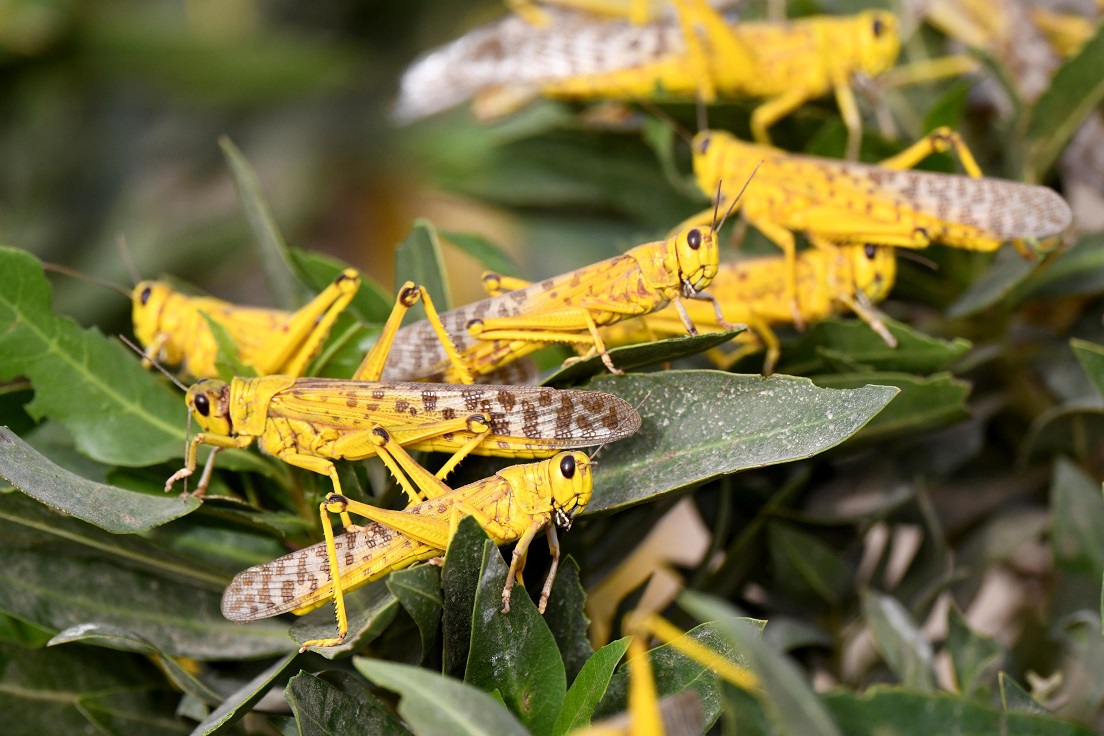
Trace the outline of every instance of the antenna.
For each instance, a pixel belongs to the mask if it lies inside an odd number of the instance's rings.
[[[179,388],[186,393],[189,387],[184,386],[181,382],[154,359],[147,355],[137,346],[124,335],[120,334],[116,336],[125,344],[145,360],[147,360],[173,383]]]
[[[43,266],[44,270],[62,274],[75,278],[100,285],[122,294],[129,300],[131,297],[131,291],[105,279],[90,275],[68,267],[48,262],[43,262]]]
[[[120,234],[116,237],[116,243],[123,261],[126,266],[134,284],[137,285],[141,280],[140,276],[129,250],[124,235]]]
[[[747,187],[750,183],[761,166],[763,162],[762,159],[755,167],[747,179],[739,192],[722,219],[720,223],[715,229],[717,232],[722,227],[727,219],[735,209]],[[718,202],[720,197],[721,180],[718,180]]]

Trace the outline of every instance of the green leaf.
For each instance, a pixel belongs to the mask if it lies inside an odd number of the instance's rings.
[[[362,686],[354,690],[351,682],[342,690],[320,677],[302,671],[290,679],[285,690],[285,695],[292,709],[301,736],[356,736],[397,735],[409,733],[378,699]]]
[[[631,637],[625,637],[606,645],[593,654],[585,663],[567,692],[560,712],[552,732],[558,736],[589,725],[595,709],[605,694],[616,666],[627,650]]]
[[[959,338],[944,340],[923,334],[906,325],[886,318],[883,322],[897,340],[898,346],[894,348],[887,345],[881,337],[860,320],[832,318],[813,325],[796,344],[783,350],[778,372],[805,375],[824,372],[846,362],[852,370],[861,367],[862,371],[898,372],[928,374],[944,369],[967,352],[971,346],[969,341]]]
[[[679,598],[679,605],[699,619],[711,619],[727,640],[742,655],[740,664],[757,675],[765,696],[759,700],[780,733],[809,735],[838,736],[839,731],[795,664],[761,640],[753,620],[741,618],[732,606],[718,599],[692,591],[684,591]]]
[[[1074,338],[1070,340],[1071,347],[1077,359],[1099,393],[1104,397],[1104,347],[1090,342]]]
[[[414,732],[423,736],[450,736],[495,734],[499,736],[529,736],[529,731],[495,698],[463,682],[420,668],[356,656],[352,662],[358,671],[377,685],[400,694],[399,713]]]
[[[80,452],[105,464],[143,466],[182,456],[185,442],[182,400],[150,373],[143,370],[132,352],[94,330],[83,330],[70,319],[54,316],[50,307],[50,289],[36,258],[22,251],[0,247],[0,272],[4,272],[4,288],[0,295],[0,324],[9,325],[0,335],[0,381],[25,375],[35,387],[35,399],[25,408],[36,419],[48,418],[63,424],[72,434]]]
[[[482,552],[483,563],[473,611],[472,635],[464,681],[489,692],[496,691],[507,707],[535,736],[545,736],[551,732],[562,706],[566,690],[566,676],[554,637],[526,591],[518,585],[514,589],[509,613],[503,613],[502,593],[508,569],[498,548],[488,538]]]
[[[1082,238],[1070,248],[1061,252],[1052,260],[1048,260],[1045,268],[1038,268],[1016,293],[1017,301],[1055,297],[1092,295],[1104,292],[1104,233],[1092,233]]]
[[[314,293],[318,293],[328,287],[341,272],[350,266],[346,263],[327,254],[290,247],[289,252],[297,272]],[[393,310],[394,297],[377,282],[361,272],[361,285],[347,309],[362,322],[373,323],[383,323]]]
[[[739,329],[728,332],[702,334],[695,336],[675,337],[648,343],[610,348],[608,352],[615,366],[624,371],[629,371],[698,354],[727,343],[745,330]],[[577,383],[593,376],[606,374],[608,370],[598,355],[591,358],[560,368],[541,383],[545,385],[568,385]]]
[[[930,644],[916,625],[908,611],[895,599],[868,589],[862,596],[863,613],[876,647],[887,664],[905,686],[932,693],[935,689],[933,669],[933,653]]]
[[[241,152],[226,135],[219,138],[219,145],[231,170],[233,181],[247,218],[261,258],[262,270],[275,304],[280,308],[288,310],[295,309],[303,303],[303,290],[294,277],[294,263],[261,191],[260,184],[252,167]]]
[[[488,537],[475,518],[469,516],[461,520],[457,532],[450,541],[442,574],[442,585],[444,600],[443,623],[444,674],[461,678],[466,668],[471,639],[476,592],[481,576],[483,547]]]
[[[1000,672],[998,678],[1000,690],[1000,699],[1005,711],[1012,712],[1049,715],[1049,711],[1038,703],[1016,680],[1004,672]]]
[[[49,646],[57,646],[64,643],[81,642],[120,651],[141,653],[153,659],[175,687],[208,705],[217,705],[222,699],[220,695],[206,686],[185,669],[174,659],[143,638],[124,629],[108,625],[98,624],[82,624],[60,632],[50,640]]]
[[[802,599],[814,602],[826,602],[834,606],[840,602],[849,589],[853,573],[836,552],[811,534],[807,534],[788,524],[773,522],[767,526],[771,561],[774,578],[778,587]]]
[[[395,287],[396,293],[405,281],[412,281],[418,285],[424,286],[433,301],[434,306],[438,312],[443,312],[451,308],[452,300],[448,285],[444,263],[436,231],[428,220],[418,219],[414,224],[410,233],[397,248],[395,270],[396,278]]]
[[[899,391],[886,408],[858,432],[856,439],[865,442],[879,442],[889,438],[941,427],[969,416],[966,400],[971,390],[971,384],[948,373],[940,373],[925,377],[894,373],[862,373],[854,375],[820,376],[813,379],[818,386],[837,389],[857,388],[869,384],[896,387]]]
[[[434,646],[442,612],[441,577],[439,568],[432,565],[422,565],[416,567],[398,571],[389,575],[386,581],[387,588],[398,600],[417,625],[421,636],[422,652],[423,661]]]
[[[342,644],[333,647],[312,650],[330,659],[334,659],[357,650],[379,636],[390,624],[398,613],[400,606],[398,600],[388,589],[385,581],[379,580],[344,595],[344,600],[348,621],[348,632]],[[337,628],[332,605],[325,605],[296,622],[290,630],[291,638],[300,645],[307,641],[337,636]]]
[[[440,231],[440,237],[473,258],[488,270],[507,276],[520,276],[521,272],[512,257],[502,247],[479,235],[454,231]]]
[[[171,656],[186,656],[202,660],[264,657],[291,649],[282,626],[274,622],[257,622],[245,628],[225,620],[220,613],[220,594],[175,581],[157,578],[146,573],[123,569],[110,561],[60,555],[50,552],[0,550],[0,611],[53,631],[60,631],[77,625],[91,623],[108,625],[131,632]]]
[[[140,736],[146,734],[187,733],[188,729],[174,718],[174,702],[152,684],[157,673],[147,664],[131,655],[78,646],[43,650],[30,650],[0,643],[0,705],[5,717],[4,732],[11,736],[37,736],[41,734],[94,734],[113,733]]]
[[[235,376],[246,377],[257,377],[257,371],[243,363],[238,359],[238,347],[227,329],[209,315],[204,313],[203,316],[211,330],[217,346],[217,355],[215,364],[218,370],[221,380],[228,382]]]
[[[585,612],[586,593],[580,582],[578,565],[570,555],[561,564],[554,582],[544,619],[555,638],[564,667],[568,684],[572,683],[581,669],[594,653],[587,633],[590,622]]]
[[[1011,293],[1031,276],[1037,264],[1021,257],[1010,247],[999,252],[988,270],[949,306],[946,311],[947,317],[954,318],[972,316],[992,307]]]
[[[1104,66],[1104,26],[1082,47],[1079,54],[1068,60],[1055,74],[1049,87],[1040,97],[1033,108],[1026,136],[1026,148],[1028,167],[1032,180],[1039,181],[1052,165],[1086,117],[1104,98],[1104,77],[1099,73]]]
[[[192,731],[192,736],[207,736],[223,732],[246,715],[252,708],[278,680],[298,656],[298,652],[292,652],[272,664],[239,689],[232,693]]]
[[[952,660],[959,689],[962,695],[970,696],[983,687],[982,678],[998,663],[1003,659],[1003,650],[996,641],[972,631],[965,620],[952,605],[948,610],[948,628],[946,646]]]
[[[824,700],[843,732],[851,736],[881,736],[888,733],[897,736],[924,736],[953,733],[959,736],[991,736],[995,734],[1030,734],[1034,736],[1090,736],[1092,729],[1048,717],[1019,713],[1003,713],[985,704],[947,693],[921,693],[897,687],[877,686],[859,694],[837,691],[825,696]]]
[[[1104,573],[1104,535],[1100,534],[1104,526],[1104,498],[1101,491],[1101,485],[1068,459],[1060,457],[1055,461],[1051,484],[1051,500],[1053,523],[1051,545],[1058,567],[1067,571],[1087,573],[1095,578]]]
[[[176,495],[149,495],[86,480],[50,462],[5,427],[0,427],[0,476],[26,494],[47,505],[113,533],[122,534],[143,532],[194,511],[202,504],[194,497],[181,498]]]
[[[638,407],[644,423],[634,436],[607,446],[595,475],[595,492],[587,512],[612,510],[648,500],[731,472],[809,457],[838,444],[857,431],[890,402],[897,388],[874,386],[838,391],[818,388],[806,378],[745,376],[713,371],[669,371],[664,373],[598,377],[588,387],[620,396]]]

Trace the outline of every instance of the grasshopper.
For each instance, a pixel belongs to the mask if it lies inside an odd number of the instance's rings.
[[[797,254],[797,284],[802,297],[803,314],[810,322],[824,319],[845,308],[857,314],[893,348],[898,344],[871,305],[884,299],[892,288],[896,275],[896,262],[893,249],[869,245],[845,245],[839,248],[809,248]],[[744,356],[765,345],[767,349],[763,374],[771,374],[780,353],[780,345],[770,325],[791,323],[792,315],[786,295],[786,265],[783,256],[766,256],[722,263],[710,289],[728,318],[747,324],[756,334],[743,333],[734,339],[743,346],[729,354],[716,349],[707,354],[719,368],[727,369]],[[681,323],[676,313],[668,308],[647,317],[626,321],[601,330],[607,346],[633,344],[682,334]],[[724,329],[700,303],[687,303],[687,311],[700,332],[718,332]]]
[[[132,293],[132,316],[135,336],[145,350],[146,359],[169,365],[179,365],[187,375],[199,378],[213,378],[219,375],[216,365],[218,347],[208,319],[222,326],[237,345],[239,361],[255,370],[258,375],[301,375],[320,348],[337,316],[347,307],[360,285],[360,278],[356,271],[347,268],[325,289],[306,305],[296,312],[238,306],[218,299],[185,295],[164,282],[144,281],[137,284]]]
[[[891,159],[872,165],[787,153],[773,148],[746,143],[723,131],[702,131],[692,141],[694,174],[703,192],[719,191],[718,207],[732,200],[724,184],[758,166],[758,174],[740,201],[745,219],[782,249],[786,260],[786,291],[795,325],[804,326],[803,307],[798,300],[795,231],[804,232],[814,245],[872,244],[921,249],[934,242],[968,250],[993,251],[1006,241],[1014,241],[1022,253],[1029,254],[1021,241],[1046,239],[1061,234],[1072,222],[1070,207],[1051,189],[981,176],[980,168],[958,134],[941,127]],[[908,171],[930,153],[952,150],[956,152],[968,176]],[[707,212],[688,219],[683,225],[703,221]]]
[[[752,113],[751,128],[756,141],[769,143],[769,127],[808,101],[833,91],[849,133],[849,152],[856,155],[863,122],[850,84],[855,77],[875,77],[893,66],[901,46],[897,17],[887,11],[869,11],[846,17],[819,16],[784,22],[730,22],[703,0],[675,0],[676,18],[661,18],[642,26],[624,19],[596,20],[592,15],[555,8],[541,9],[548,22],[536,25],[514,15],[475,30],[414,62],[402,78],[395,117],[406,122],[452,107],[473,96],[476,117],[487,118],[508,114],[540,95],[563,99],[610,98],[628,100],[666,95],[699,98],[709,104],[719,95],[768,99]]]
[[[381,509],[344,498],[335,479],[335,492],[320,504],[325,541],[239,573],[224,593],[221,612],[230,621],[248,622],[291,611],[300,616],[333,599],[338,629],[336,638],[308,641],[300,648],[334,646],[342,642],[349,628],[342,594],[388,573],[443,553],[462,516],[474,516],[498,545],[516,542],[503,595],[503,613],[509,612],[512,587],[531,543],[541,529],[545,528],[553,559],[540,599],[540,612],[544,612],[558,565],[559,549],[555,526],[569,529],[573,518],[585,508],[591,496],[593,481],[589,457],[581,452],[562,452],[544,461],[505,468],[493,476],[453,490],[417,464],[384,429],[377,427],[371,436],[378,452],[417,502],[400,512]],[[335,537],[328,514],[341,513],[346,532]],[[349,526],[350,511],[373,521],[362,527]],[[421,492],[409,488],[400,467]]]
[[[681,315],[685,313],[684,299],[713,299],[704,291],[716,274],[719,258],[714,226],[684,228],[672,238],[635,247],[624,254],[569,273],[529,285],[442,313],[439,318],[462,362],[476,375],[496,370],[504,364],[556,342],[590,346],[588,355],[599,354],[610,372],[621,374],[610,358],[597,328],[627,318],[646,314],[672,303]],[[456,361],[450,361],[441,348],[449,342],[438,337],[429,319],[398,330],[382,375],[385,379],[393,375],[442,381],[453,381]],[[492,273],[484,276],[484,287],[495,294],[516,282]],[[727,324],[714,301],[717,324]],[[682,321],[688,333],[695,333],[688,316]],[[353,378],[360,378],[368,372],[367,361]]]

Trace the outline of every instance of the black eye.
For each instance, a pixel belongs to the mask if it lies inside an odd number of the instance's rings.
[[[576,464],[574,456],[570,455],[566,455],[561,460],[559,466],[561,474],[565,479],[572,479],[576,470]]]
[[[146,305],[151,295],[152,289],[148,286],[143,289],[143,290],[140,296],[140,301],[142,305]]]
[[[702,138],[700,146],[700,153],[705,155],[710,145],[710,139],[707,135],[707,137]]]
[[[875,246],[871,244],[866,244],[864,248],[864,252],[866,256],[869,260],[873,260],[875,257],[877,251]]]
[[[872,26],[873,33],[876,38],[881,36],[885,29],[884,23],[879,19],[875,19]]]
[[[692,229],[687,236],[687,240],[689,247],[693,250],[699,249],[702,243],[702,237],[700,231],[697,229]]]
[[[196,396],[194,404],[197,411],[205,417],[209,415],[210,409],[210,404],[208,398],[202,394]]]

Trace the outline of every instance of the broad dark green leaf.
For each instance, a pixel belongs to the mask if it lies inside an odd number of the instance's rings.
[[[818,376],[814,380],[817,385],[836,389],[857,388],[864,385],[875,384],[897,388],[899,392],[885,409],[857,433],[856,440],[874,442],[909,433],[940,427],[970,416],[965,402],[971,390],[970,383],[957,378],[946,372],[924,377],[895,373],[861,373],[856,375]]]
[[[562,705],[566,690],[566,676],[554,637],[527,593],[520,585],[514,588],[509,613],[503,613],[502,591],[506,581],[508,567],[494,543],[487,539],[482,552],[482,568],[473,611],[472,635],[464,681],[487,692],[496,691],[513,714],[536,736],[546,736],[551,733]]]
[[[451,736],[495,734],[499,736],[529,736],[529,732],[497,699],[463,682],[420,668],[357,656],[352,662],[358,671],[377,685],[400,694],[399,713],[414,732],[423,736]]]
[[[387,588],[398,600],[417,625],[421,636],[423,660],[434,645],[441,618],[442,608],[441,581],[440,568],[432,565],[421,565],[416,567],[398,571],[389,575],[386,581]]]
[[[742,618],[732,606],[716,598],[692,591],[684,591],[679,598],[679,604],[698,619],[711,619],[724,637],[740,654],[740,664],[757,675],[765,696],[758,700],[775,726],[783,734],[837,736],[840,732],[796,665],[791,660],[764,643],[759,635],[763,622]]]
[[[988,270],[978,279],[952,304],[946,310],[948,317],[955,318],[975,315],[1001,301],[1029,278],[1037,264],[1023,258],[1010,247],[999,252]]]
[[[1070,248],[1060,253],[1046,268],[1040,269],[1017,290],[1016,296],[1019,301],[1052,297],[1091,295],[1104,292],[1104,233],[1092,233],[1082,238]]]
[[[886,663],[906,687],[932,693],[935,689],[933,666],[933,653],[930,644],[919,629],[909,612],[894,598],[868,589],[862,596],[863,613],[875,644]]]
[[[1053,519],[1053,529],[1050,536],[1052,549],[1059,567],[1070,572],[1083,572],[1095,578],[1104,573],[1104,535],[1100,534],[1104,526],[1104,497],[1101,490],[1101,485],[1068,459],[1059,458],[1055,461],[1051,484],[1051,500]]]
[[[122,534],[142,532],[192,512],[202,504],[198,498],[166,494],[154,495],[139,493],[87,480],[59,467],[38,453],[5,427],[0,427],[0,476],[26,494],[47,505],[113,533]]]
[[[257,622],[246,627],[226,621],[219,612],[220,594],[169,579],[157,578],[146,573],[124,569],[109,561],[65,556],[43,552],[9,550],[0,552],[0,611],[54,631],[59,631],[83,624],[104,624],[129,631],[171,656],[185,656],[203,660],[270,656],[293,648],[286,636],[284,626],[272,621]]]
[[[891,347],[876,333],[860,320],[834,318],[814,324],[793,346],[784,349],[777,372],[807,375],[823,372],[845,363],[865,371],[886,371],[927,374],[942,370],[969,350],[971,344],[963,339],[944,340],[923,334],[907,325],[887,319],[882,320],[898,342],[897,348]]]
[[[176,698],[168,691],[155,685],[157,675],[152,666],[131,655],[78,646],[31,650],[0,643],[0,708],[4,714],[4,734],[12,736],[38,736],[42,734],[73,734],[134,736],[187,733],[188,727],[174,718]]]
[[[654,374],[598,377],[588,387],[620,396],[639,408],[643,423],[641,429],[632,437],[607,446],[595,476],[595,494],[587,511],[606,511],[645,501],[735,471],[810,457],[845,440],[887,405],[898,389],[874,386],[839,391],[818,388],[808,379],[785,376],[759,377],[711,371],[671,371]]]
[[[1096,33],[1082,48],[1079,54],[1070,59],[1057,71],[1050,85],[1035,104],[1026,134],[1028,167],[1034,181],[1041,180],[1086,117],[1104,98],[1104,77],[1099,73],[1104,66],[1104,28],[1099,28]]]
[[[451,308],[452,300],[439,241],[436,231],[430,222],[424,219],[419,219],[414,222],[411,232],[397,248],[395,271],[396,276],[395,287],[396,293],[405,281],[411,281],[427,290],[438,312],[443,312]]]
[[[507,276],[522,276],[521,272],[514,260],[504,249],[487,239],[477,234],[453,231],[441,231],[439,234],[441,238],[473,258],[488,270]]]
[[[279,679],[298,656],[298,652],[292,652],[274,663],[236,691],[231,694],[192,731],[192,736],[211,736],[225,731],[247,714],[252,708]]]
[[[267,205],[255,172],[242,153],[226,135],[219,138],[219,145],[231,170],[233,180],[252,232],[260,257],[263,272],[274,302],[279,308],[291,310],[301,306],[305,292],[294,277],[294,265],[286,244]]]
[[[1089,736],[1091,729],[1049,717],[1020,713],[1003,713],[987,705],[966,698],[945,693],[924,693],[896,687],[878,686],[859,694],[837,691],[825,696],[824,701],[844,733],[850,736],[881,736],[886,733],[901,736],[925,736],[954,733],[958,736],[991,736],[995,734],[1030,734],[1034,736]]]
[[[475,598],[481,575],[483,546],[489,538],[473,517],[465,517],[461,521],[457,532],[450,542],[442,574],[442,585],[444,600],[443,622],[444,674],[458,678],[463,677],[471,644]]]
[[[573,682],[578,673],[594,652],[587,634],[590,622],[585,612],[586,593],[579,579],[579,567],[573,558],[567,557],[561,564],[554,582],[547,609],[544,618],[556,640],[569,684]]]
[[[649,343],[612,348],[608,350],[611,359],[617,368],[625,372],[701,353],[729,342],[732,338],[744,331],[740,329],[729,332],[670,338]],[[544,385],[568,385],[580,382],[592,376],[607,374],[608,370],[598,355],[559,369],[543,381]]]
[[[962,695],[971,696],[985,685],[982,680],[1003,658],[1003,649],[995,640],[981,635],[970,629],[967,623],[954,606],[948,608],[946,647],[953,663],[959,691]]]
[[[175,687],[208,705],[217,705],[222,699],[218,694],[187,671],[172,657],[166,654],[143,638],[126,630],[114,626],[99,624],[83,624],[65,630],[59,633],[50,640],[49,645],[54,646],[74,642],[80,642],[126,652],[136,652],[150,657],[165,674]]]
[[[1096,344],[1074,338],[1070,342],[1071,347],[1077,359],[1099,393],[1104,397],[1104,347]]]
[[[350,593],[345,593],[344,600],[348,622],[348,633],[343,643],[334,647],[312,650],[330,659],[340,658],[371,642],[387,628],[399,611],[400,605],[397,599],[388,589],[385,581],[378,580]],[[290,631],[291,638],[299,645],[307,641],[333,637],[337,635],[337,626],[332,605],[327,604],[295,622]]]
[[[608,687],[615,668],[628,649],[630,638],[626,637],[610,643],[601,648],[587,660],[567,692],[560,712],[552,732],[558,736],[589,725],[595,708],[604,696]]]
[[[1033,699],[1029,692],[1007,673],[1002,671],[998,676],[1001,702],[1005,711],[1009,712],[1045,715],[1050,715],[1048,710]]]
[[[36,419],[48,418],[63,424],[72,434],[79,451],[103,463],[133,466],[147,465],[183,456],[184,444],[184,415],[181,398],[144,369],[130,350],[94,330],[84,330],[69,319],[53,315],[50,306],[50,288],[36,259],[23,251],[0,247],[0,272],[4,272],[4,288],[0,294],[0,324],[10,325],[0,335],[0,381],[25,376],[35,385],[35,399],[25,408]]]
[[[304,282],[316,293],[320,292],[332,283],[339,273],[350,266],[327,254],[290,247],[289,251],[298,273]],[[363,322],[381,323],[387,319],[393,309],[394,297],[385,288],[362,272],[361,275],[362,284],[347,309]]]
[[[791,525],[773,521],[767,526],[771,564],[775,582],[778,587],[802,599],[815,603],[825,602],[836,606],[848,590],[854,573],[836,551],[826,545],[813,535],[805,533]]]
[[[290,679],[284,693],[292,709],[300,736],[389,736],[409,733],[375,696],[362,687],[350,693],[351,688],[339,689],[320,677],[302,671]]]

